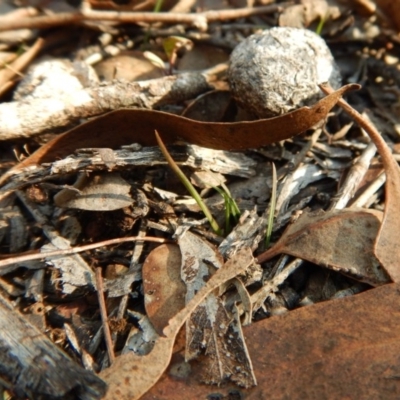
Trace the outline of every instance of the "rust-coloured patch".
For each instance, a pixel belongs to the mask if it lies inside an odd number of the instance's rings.
[[[350,297],[317,304],[264,320],[243,329],[258,383],[257,387],[249,389],[238,388],[230,383],[219,387],[209,386],[199,383],[199,363],[191,363],[192,372],[186,380],[176,380],[166,373],[159,381],[142,399],[155,400],[207,399],[217,393],[224,399],[229,399],[230,393],[236,390],[240,392],[243,399],[351,399],[398,399],[400,395],[400,365],[399,361],[400,347],[400,288],[399,284],[390,284]],[[183,359],[181,354],[175,354],[172,363],[177,363]]]

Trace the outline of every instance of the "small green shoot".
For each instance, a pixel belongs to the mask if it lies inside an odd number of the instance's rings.
[[[320,36],[321,36],[322,30],[327,19],[328,15],[328,12],[326,15],[322,17],[321,15],[320,20],[317,26],[315,33]]]
[[[158,132],[156,130],[155,133],[156,139],[161,151],[166,159],[168,164],[174,172],[178,177],[189,193],[195,200],[201,209],[208,220],[214,232],[222,237],[222,232],[218,225],[217,221],[215,220],[210,211],[199,194],[189,180],[182,171],[172,158],[162,140]]]
[[[172,74],[174,68],[175,68],[178,57],[178,53],[179,49],[184,48],[188,50],[193,49],[193,42],[189,39],[183,37],[177,36],[169,36],[163,40],[163,46],[165,54],[167,55],[170,66],[170,74]]]
[[[157,0],[155,6],[154,4],[153,12],[155,13],[160,12],[161,9],[163,4],[163,0]],[[150,24],[147,30],[144,39],[143,43],[148,44],[149,42],[149,40],[151,32],[151,25]]]
[[[153,12],[160,12],[161,9],[163,4],[163,0],[157,0],[157,1],[154,7]]]
[[[277,175],[276,168],[274,163],[272,163],[272,191],[271,195],[269,211],[268,222],[266,233],[266,238],[265,240],[266,248],[268,248],[270,244],[273,226],[275,211],[276,206],[277,188]]]
[[[231,230],[231,220],[233,219],[235,225],[238,221],[240,216],[240,211],[235,201],[232,197],[229,190],[223,182],[221,185],[222,189],[218,187],[212,186],[224,199],[225,221],[225,229],[224,231],[225,235],[229,234]]]

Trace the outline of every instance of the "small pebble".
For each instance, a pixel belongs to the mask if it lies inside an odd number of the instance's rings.
[[[228,76],[232,94],[240,106],[260,118],[267,118],[283,114],[304,106],[311,106],[323,96],[317,84],[329,81],[333,88],[339,88],[341,84],[340,72],[326,43],[320,36],[309,30],[289,27],[276,27],[248,37],[235,48],[231,55]]]

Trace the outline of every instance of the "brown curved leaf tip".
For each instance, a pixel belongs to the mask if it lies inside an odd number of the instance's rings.
[[[400,282],[400,248],[399,244],[400,228],[400,168],[393,156],[391,150],[375,127],[371,124],[360,114],[347,103],[344,100],[338,99],[338,105],[344,109],[367,133],[376,146],[381,158],[386,173],[385,196],[385,206],[383,219],[376,237],[374,245],[375,256],[376,256],[391,278],[396,283]],[[320,85],[320,88],[327,94],[332,93],[333,89],[326,85]]]
[[[286,139],[305,131],[324,119],[345,92],[359,88],[359,85],[351,84],[343,87],[319,101],[312,107],[304,107],[294,111],[278,117],[248,122],[224,123],[201,122],[170,114],[153,110],[131,109],[121,109],[101,116],[72,129],[50,141],[14,168],[14,172],[26,167],[63,158],[79,148],[117,148],[123,145],[138,143],[145,146],[157,145],[154,134],[155,129],[162,135],[164,143],[169,144],[182,140],[189,143],[220,150],[241,150],[263,146]]]
[[[334,210],[327,212],[304,212],[293,224],[288,227],[275,245],[257,257],[259,263],[264,262],[281,253],[292,255],[349,276],[360,281],[366,282],[374,286],[390,283],[390,278],[379,265],[379,261],[374,257],[373,246],[380,224],[381,215],[356,209],[348,210]]]

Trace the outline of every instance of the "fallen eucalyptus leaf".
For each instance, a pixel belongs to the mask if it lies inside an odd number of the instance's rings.
[[[169,373],[164,375],[150,391],[143,396],[142,400],[230,399],[237,398],[249,400],[316,399],[377,399],[394,400],[400,397],[400,388],[398,355],[400,351],[400,314],[398,310],[400,286],[396,283],[379,287],[357,295],[300,308],[280,316],[276,316],[254,323],[243,330],[258,382],[258,386],[248,389],[239,388],[231,383],[218,387],[211,387],[200,383],[201,362],[191,364],[192,370],[186,379],[177,379]],[[172,368],[183,360],[183,353],[174,355]]]
[[[74,190],[67,188],[60,191],[54,198],[55,204],[59,207],[70,208],[94,211],[108,211],[117,210],[132,205],[133,200],[130,194],[131,186],[121,177],[119,173],[108,173],[106,174],[99,174],[93,175],[88,178],[84,176],[84,182],[80,179],[80,183],[79,190]]]
[[[380,154],[386,175],[385,194],[385,205],[383,218],[375,239],[374,248],[374,253],[383,267],[389,275],[393,282],[400,282],[400,247],[398,243],[400,235],[400,170],[399,166],[394,158],[390,149],[378,131],[353,108],[348,103],[341,99],[339,99],[337,104],[341,107],[364,129],[376,146],[377,150]],[[321,89],[328,94],[333,93],[333,89],[327,85],[320,85]]]
[[[173,317],[163,332],[165,336],[159,338],[150,354],[141,357],[132,353],[124,354],[116,358],[111,367],[101,372],[100,376],[108,385],[108,390],[104,400],[112,400],[117,398],[120,400],[133,400],[138,399],[152,387],[159,379],[168,366],[172,355],[172,350],[177,334],[189,316],[204,299],[214,290],[227,281],[245,272],[254,260],[251,251],[247,248],[241,250],[232,258],[225,263],[223,267],[218,270],[205,285],[182,310]]]
[[[289,254],[299,258],[304,259],[324,267],[340,272],[358,280],[377,286],[390,282],[390,279],[382,268],[373,253],[373,246],[380,224],[380,219],[369,211],[352,210],[335,210],[328,212],[303,213],[296,222],[289,226],[276,244],[258,257],[258,262],[263,262],[281,253]]]
[[[169,144],[182,140],[189,143],[220,150],[241,150],[263,146],[286,139],[305,131],[324,119],[345,92],[351,90],[358,89],[360,85],[350,84],[323,98],[312,107],[304,107],[281,116],[273,118],[247,122],[227,123],[199,122],[171,114],[152,110],[134,109],[123,109],[111,112],[72,129],[48,142],[29,157],[3,175],[0,180],[0,184],[6,181],[9,176],[18,172],[27,167],[46,162],[51,162],[59,158],[63,158],[79,148],[118,148],[123,145],[138,143],[145,146],[157,145],[154,131],[158,130],[162,136],[164,143]]]
[[[178,246],[171,244],[165,244],[159,246],[150,252],[143,265],[142,271],[146,313],[158,334],[161,335],[164,328],[168,325],[168,321],[185,306],[185,299],[186,287],[180,276],[181,257],[181,253]]]

